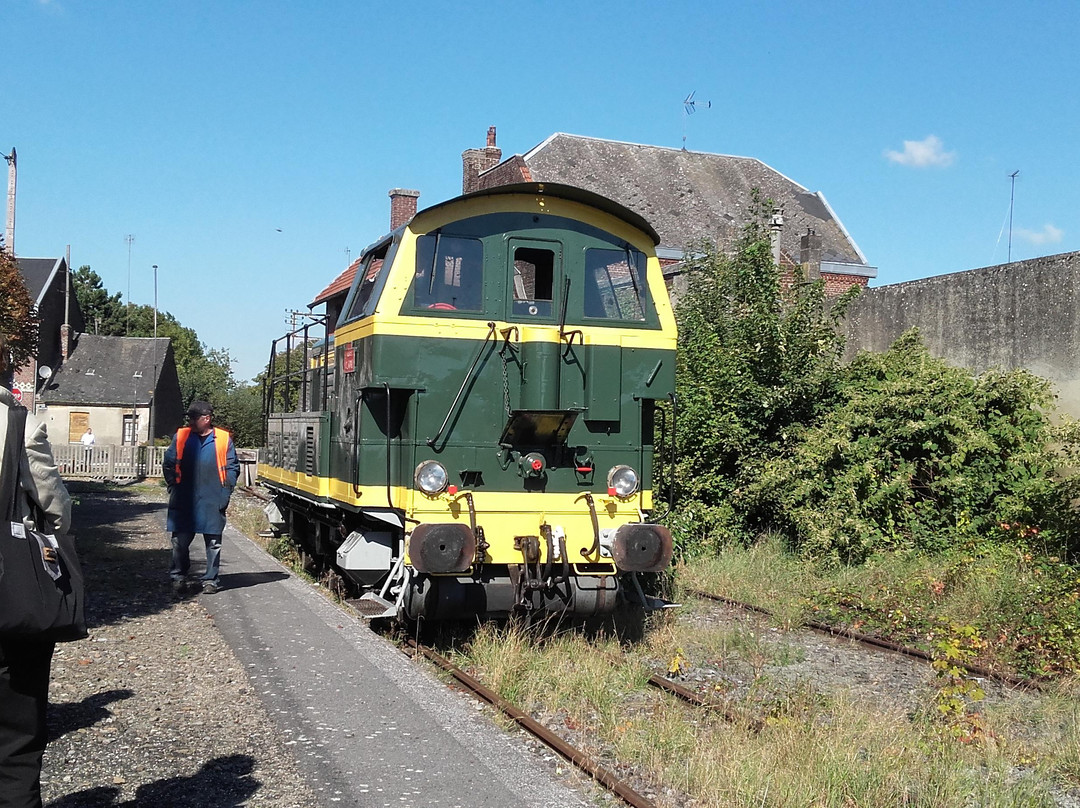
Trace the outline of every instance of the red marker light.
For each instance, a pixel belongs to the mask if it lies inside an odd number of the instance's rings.
[[[593,472],[593,468],[588,466],[576,466],[576,472],[584,474]]]
[[[538,471],[543,467],[542,461],[538,459],[534,459],[531,464],[533,470]]]
[[[452,496],[456,495],[458,489],[456,485],[448,485],[447,490],[448,494]]]
[[[608,490],[608,495],[611,496],[616,496],[616,489],[613,487],[609,487]]]

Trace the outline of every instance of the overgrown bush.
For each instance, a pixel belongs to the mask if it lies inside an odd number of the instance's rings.
[[[699,245],[698,256],[688,262],[688,292],[677,310],[680,331],[676,378],[678,401],[676,496],[681,516],[672,516],[674,534],[682,552],[709,551],[716,542],[746,539],[745,520],[736,503],[741,487],[756,475],[754,470],[783,450],[790,440],[792,426],[809,421],[833,396],[833,378],[844,345],[836,326],[855,290],[836,301],[826,302],[823,282],[803,283],[799,274],[783,276],[772,260],[771,247],[764,225],[771,211],[769,203],[757,199],[753,218],[730,257],[709,244]]]
[[[942,551],[974,539],[1033,543],[1053,553],[1069,554],[1077,551],[1077,513],[1070,503],[1077,494],[1076,477],[1060,478],[1057,471],[1075,445],[1072,425],[1056,427],[1051,420],[1052,397],[1048,383],[1023,370],[975,375],[932,358],[914,330],[905,335],[885,354],[863,353],[836,374],[833,404],[811,423],[796,425],[788,449],[768,459],[740,499],[748,523],[780,530],[803,556],[835,562],[860,562],[873,553],[891,550]]]
[[[1080,519],[1072,503],[1080,494],[1079,478],[1058,473],[1077,466],[1080,433],[1074,423],[1057,421],[1049,383],[1024,371],[993,371],[977,376],[931,357],[916,331],[906,334],[885,354],[862,353],[847,367],[841,363],[843,343],[837,326],[854,291],[835,301],[826,300],[822,283],[801,282],[774,264],[763,226],[768,204],[758,203],[760,214],[729,257],[706,245],[689,270],[689,292],[677,309],[680,331],[676,381],[679,406],[675,479],[677,509],[666,517],[682,554],[711,553],[727,542],[749,543],[765,532],[776,532],[801,556],[830,564],[860,563],[875,553],[893,550],[940,551],[974,541],[1029,546],[1038,553],[1075,559],[1080,551]]]

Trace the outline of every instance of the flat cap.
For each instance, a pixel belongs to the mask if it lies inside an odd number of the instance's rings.
[[[187,416],[198,416],[207,415],[212,416],[214,411],[212,406],[208,401],[196,400],[191,403],[187,411]]]

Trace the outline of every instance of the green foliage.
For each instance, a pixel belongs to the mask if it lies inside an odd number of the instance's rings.
[[[990,372],[977,377],[932,358],[915,331],[906,334],[885,354],[864,353],[835,375],[832,406],[810,423],[793,427],[797,440],[763,464],[740,501],[751,524],[767,524],[783,533],[801,555],[830,563],[860,563],[876,552],[891,550],[942,551],[973,539],[1014,542],[1022,538],[1017,531],[1003,531],[1002,525],[1028,526],[1023,537],[1061,554],[1077,552],[1077,513],[1070,503],[1077,493],[1076,478],[1060,479],[1055,473],[1072,447],[1071,427],[1055,428],[1048,413],[1051,398],[1048,383],[1024,371]]]
[[[937,678],[937,687],[933,699],[934,717],[947,736],[964,743],[980,743],[986,740],[987,734],[985,720],[972,706],[985,699],[985,693],[976,680],[969,675],[965,667],[974,663],[980,651],[985,645],[976,628],[971,625],[953,625],[943,627],[934,645],[932,666]]]
[[[37,312],[15,260],[6,250],[0,250],[0,342],[0,349],[4,354],[0,359],[0,383],[9,384],[11,374],[35,356],[38,342]]]
[[[1080,478],[1059,476],[1059,470],[1080,467],[1080,426],[1055,419],[1049,383],[1024,371],[993,371],[977,376],[931,357],[916,331],[906,334],[885,354],[864,353],[844,367],[838,324],[856,289],[834,301],[826,300],[822,283],[800,282],[774,264],[765,228],[770,205],[755,198],[754,218],[730,257],[705,244],[689,268],[689,292],[676,310],[680,327],[676,381],[679,406],[675,476],[677,510],[665,515],[682,555],[711,554],[730,542],[749,544],[765,533],[778,533],[800,556],[830,565],[861,563],[876,553],[891,551],[940,552],[969,542],[1024,543],[1041,553],[1072,559],[1080,555],[1080,516],[1073,504],[1080,496]]]
[[[773,261],[765,224],[772,212],[769,203],[755,199],[752,221],[729,257],[710,244],[700,245],[699,255],[688,263],[689,292],[678,307],[679,345],[676,380],[679,407],[676,470],[676,502],[694,511],[696,529],[718,541],[749,540],[745,515],[736,504],[743,490],[764,463],[785,450],[793,436],[792,427],[811,420],[829,402],[844,343],[835,327],[856,290],[834,301],[826,301],[823,282],[801,282],[798,276],[785,276]],[[675,524],[675,535],[683,552],[701,550],[701,533],[692,536]]]
[[[227,349],[211,349],[203,344],[194,330],[184,326],[168,311],[157,311],[157,336],[170,338],[181,391],[181,401],[184,406],[195,400],[207,400],[215,407],[215,423],[231,432],[237,446],[259,446],[262,441],[262,416],[261,385],[240,385],[233,375],[231,358]],[[155,313],[153,307],[147,305],[121,304],[121,293],[110,295],[99,276],[87,265],[72,274],[77,298],[89,330],[93,333],[110,336],[152,337],[155,333]]]
[[[87,265],[83,265],[71,275],[73,287],[79,307],[84,317],[88,333],[106,336],[123,336],[125,332],[126,318],[121,293],[109,294],[108,290],[104,288],[102,278]]]

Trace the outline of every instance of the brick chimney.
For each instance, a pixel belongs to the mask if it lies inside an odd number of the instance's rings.
[[[806,279],[812,281],[820,279],[821,271],[822,238],[812,229],[808,228],[807,233],[800,238],[800,262]]]
[[[499,164],[503,152],[496,145],[496,126],[490,126],[487,133],[486,147],[482,149],[469,149],[462,153],[463,167],[462,193],[469,193],[480,189],[479,175]]]
[[[389,191],[389,196],[391,200],[390,213],[390,229],[394,230],[410,221],[417,212],[417,200],[420,195],[420,191],[400,188],[396,188]]]

